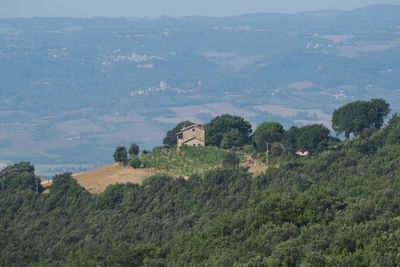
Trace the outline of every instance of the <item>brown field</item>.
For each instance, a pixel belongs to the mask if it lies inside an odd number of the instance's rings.
[[[248,172],[253,174],[255,175],[259,175],[265,173],[265,172],[267,168],[265,164],[261,165],[253,165],[249,166]]]
[[[85,187],[85,189],[92,193],[100,193],[105,190],[107,186],[111,184],[122,183],[128,183],[128,182],[140,184],[146,178],[156,173],[156,171],[152,169],[134,169],[130,167],[124,167],[119,165],[119,163],[116,163],[102,167],[89,171],[81,173],[75,174],[73,176],[81,186]]]
[[[49,188],[52,184],[52,180],[44,180],[46,181],[42,181],[41,184],[44,189],[43,193],[47,194],[48,192],[49,194]]]
[[[85,172],[74,174],[71,176],[82,186],[88,191],[92,193],[102,193],[109,185],[119,183],[127,183],[129,182],[139,184],[146,178],[156,174],[156,170],[147,168],[134,169],[130,167],[124,167],[119,165],[119,163],[116,163]],[[242,166],[248,168],[248,171],[256,175],[263,173],[266,169],[266,164],[258,160],[253,160],[247,155],[244,160],[239,164]],[[43,181],[42,185],[45,189],[44,193],[49,193],[49,188],[52,184],[51,180],[47,181]],[[188,179],[188,175],[183,177]]]

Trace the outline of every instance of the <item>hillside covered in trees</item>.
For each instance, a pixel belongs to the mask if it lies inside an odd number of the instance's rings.
[[[238,161],[223,161],[220,167],[205,171],[204,175],[194,174],[187,180],[181,178],[175,179],[165,174],[158,174],[143,181],[142,185],[130,184],[109,186],[102,194],[91,194],[83,188],[67,173],[54,176],[49,193],[43,194],[31,163],[19,163],[0,171],[0,265],[28,266],[32,265],[51,266],[136,266],[140,265],[157,266],[173,265],[262,266],[395,266],[400,264],[400,117],[394,114],[383,129],[340,142],[333,148],[328,147],[308,157],[299,157],[291,150],[282,150],[280,155],[283,160],[279,168],[269,167],[263,175],[253,176],[237,165]],[[281,130],[275,124],[272,129]]]

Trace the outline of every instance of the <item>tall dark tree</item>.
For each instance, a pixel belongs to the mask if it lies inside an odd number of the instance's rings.
[[[128,157],[127,156],[127,151],[125,147],[123,146],[118,146],[115,150],[113,155],[115,162],[119,162],[125,165],[126,165]]]
[[[291,149],[295,149],[296,147],[296,138],[297,132],[299,128],[296,126],[291,126],[289,130],[285,131],[282,142],[284,146]]]
[[[330,135],[330,131],[326,127],[321,124],[315,124],[311,125],[304,126],[298,129],[296,133],[296,147],[303,150],[315,149],[319,149],[327,147],[329,140]]]
[[[139,154],[139,147],[136,143],[132,143],[128,150],[130,157],[131,157],[135,156]]]
[[[237,147],[241,147],[239,146],[243,145],[243,139],[241,133],[236,129],[231,129],[231,130],[224,134],[220,144],[221,148],[226,149]]]
[[[20,162],[20,163],[10,166],[0,171],[0,190],[17,190],[28,189],[41,191],[42,188],[40,182],[41,182],[40,177],[36,176],[34,172],[35,172],[34,166],[29,162]]]
[[[369,111],[369,115],[371,116],[371,120],[372,126],[373,127],[379,130],[380,129],[382,128],[384,121],[384,120],[389,114],[391,110],[390,108],[390,104],[386,103],[387,102],[383,99],[373,99],[369,101],[370,110]]]
[[[195,124],[189,121],[184,121],[179,123],[173,128],[173,129],[167,132],[167,134],[163,140],[163,144],[168,147],[172,147],[177,145],[177,143],[176,134],[181,131],[182,128],[185,127]]]
[[[379,130],[383,125],[384,120],[390,112],[390,106],[385,100],[381,99],[373,99],[369,102],[363,101],[357,101],[349,103],[345,105],[334,111],[332,118],[332,127],[334,131],[338,134],[344,133],[345,137],[349,140],[350,135],[358,136],[362,133],[364,129],[374,128]]]
[[[252,137],[252,141],[255,143],[256,147],[259,152],[265,152],[266,150],[266,144],[269,143],[278,142],[282,139],[284,132],[283,126],[280,123],[276,122],[262,122],[264,123],[260,124],[254,132]]]
[[[136,168],[135,169],[140,167],[141,165],[141,159],[137,156],[133,155],[129,162],[129,164],[132,168]]]
[[[249,140],[249,136],[252,131],[250,123],[241,117],[226,114],[216,117],[207,124],[205,126],[206,137],[206,141],[207,145],[210,145],[220,147],[222,140],[227,133],[234,129],[238,130],[239,137],[239,141],[237,142],[239,146],[246,144]]]

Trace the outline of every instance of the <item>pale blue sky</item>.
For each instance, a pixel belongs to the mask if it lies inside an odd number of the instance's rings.
[[[91,17],[95,16],[114,17],[156,17],[164,15],[177,17],[197,15],[216,16],[227,16],[257,12],[274,12],[291,13],[318,10],[327,9],[338,9],[347,10],[374,4],[395,4],[400,5],[400,0],[289,0],[194,0],[85,0],[0,0],[0,17],[57,17],[61,16],[74,17]]]

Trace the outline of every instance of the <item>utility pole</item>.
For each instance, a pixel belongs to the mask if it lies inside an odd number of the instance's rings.
[[[265,144],[267,145],[266,150],[266,164],[268,168],[269,162],[269,143]]]
[[[36,193],[38,193],[38,180],[36,180]]]

